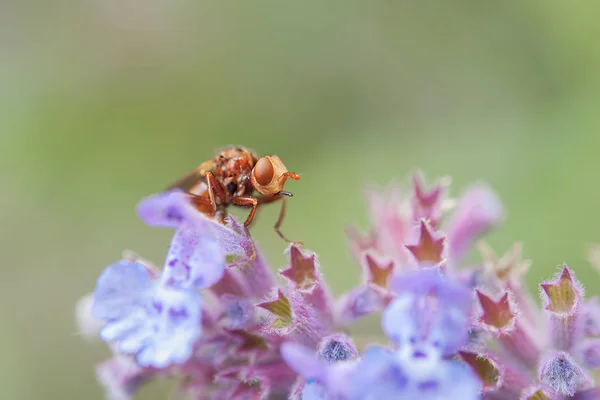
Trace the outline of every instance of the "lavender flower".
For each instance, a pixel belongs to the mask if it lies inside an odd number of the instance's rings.
[[[522,246],[519,242],[501,258],[485,243],[477,243],[484,260],[479,267],[464,265],[464,258],[485,233],[499,226],[505,212],[493,190],[482,184],[473,185],[456,201],[448,197],[449,178],[442,178],[428,190],[417,172],[408,191],[394,185],[384,191],[369,187],[368,202],[372,226],[366,235],[349,228],[350,249],[359,267],[362,283],[337,297],[330,291],[316,254],[294,244],[284,250],[289,261],[275,274],[246,230],[234,217],[227,217],[224,225],[201,214],[181,191],[154,194],[138,203],[137,213],[148,226],[175,229],[162,269],[129,252],[102,271],[91,294],[84,296],[76,308],[79,329],[87,338],[96,336],[109,344],[114,356],[97,366],[97,376],[109,400],[130,400],[145,382],[170,377],[179,377],[178,391],[191,399],[292,399],[313,400],[396,399],[583,400],[600,399],[600,386],[596,385],[594,371],[600,368],[600,304],[597,297],[587,298],[571,267],[563,265],[555,276],[540,285],[541,309],[523,287],[522,278],[531,262],[521,258]],[[373,344],[347,334],[353,323],[365,315],[381,313],[381,327],[385,336]],[[600,247],[592,247],[589,260],[600,269]]]
[[[384,310],[382,325],[384,331],[393,344],[391,348],[372,347],[362,354],[358,361],[344,362],[345,360],[329,365],[310,356],[310,350],[293,343],[287,343],[282,346],[282,351],[287,362],[299,373],[315,385],[319,384],[321,391],[313,398],[358,399],[393,399],[402,398],[441,399],[453,396],[463,399],[479,399],[480,385],[475,374],[456,361],[446,361],[444,357],[451,356],[466,343],[469,325],[468,314],[471,304],[472,293],[469,287],[457,283],[446,277],[436,268],[423,268],[396,278],[392,285],[399,293]]]
[[[177,229],[170,246],[165,267],[160,278],[156,279],[157,272],[140,262],[122,260],[106,268],[97,281],[91,314],[97,319],[107,321],[100,332],[100,337],[107,342],[118,342],[118,350],[124,354],[135,354],[139,366],[161,368],[186,362],[192,355],[195,345],[202,333],[202,298],[196,290],[213,284],[220,280],[225,268],[225,255],[212,226],[217,225],[205,218],[198,216],[180,193],[167,193],[144,200],[138,208],[147,221]]]
[[[467,340],[469,325],[468,313],[471,307],[472,295],[470,288],[448,279],[437,267],[421,268],[414,272],[405,274],[394,280],[391,285],[394,291],[398,294],[385,310],[382,319],[383,329],[387,336],[397,344],[403,353],[408,351],[415,350],[413,358],[418,359],[427,359],[428,353],[436,354],[432,358],[436,359],[456,353]]]

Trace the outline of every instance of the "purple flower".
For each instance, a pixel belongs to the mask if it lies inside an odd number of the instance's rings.
[[[312,379],[307,381],[302,390],[301,395],[302,400],[329,400],[332,398],[327,394],[327,390],[320,384],[316,380]]]
[[[162,278],[165,285],[174,287],[203,289],[211,286],[220,280],[223,275],[226,266],[225,261],[225,252],[217,237],[211,233],[209,223],[193,224],[183,220],[175,234],[169,248]]]
[[[346,362],[345,358],[330,365],[324,360],[312,355],[310,350],[293,343],[287,343],[282,346],[282,354],[289,365],[311,383],[304,387],[314,399],[340,398],[345,400],[362,399],[391,399],[400,398],[441,399],[456,395],[463,399],[478,399],[481,386],[475,374],[463,364],[455,361],[446,361],[443,357],[452,355],[467,341],[469,324],[468,314],[472,300],[472,293],[470,289],[445,276],[437,268],[424,268],[395,278],[391,285],[398,294],[385,309],[382,319],[383,330],[398,348],[388,349],[376,346],[363,353],[358,361]],[[326,388],[325,395],[321,388]]]
[[[139,202],[136,208],[136,212],[143,221],[150,226],[178,228],[182,222],[194,218],[198,218],[201,216],[195,216],[195,211],[190,203],[186,199],[186,194],[178,190],[174,190],[168,192],[160,193],[149,196]]]
[[[94,292],[92,308],[91,307],[92,316],[101,320],[114,320],[127,315],[134,309],[140,298],[144,297],[148,291],[152,286],[152,279],[150,271],[142,264],[123,259],[107,267],[98,278]]]
[[[227,230],[217,223],[203,216],[194,209],[186,198],[185,194],[177,191],[150,196],[142,201],[137,208],[138,213],[143,220],[150,225],[177,228],[169,248],[162,277],[165,285],[186,288],[194,288],[201,289],[211,286],[220,280],[225,270],[225,251],[220,239]]]
[[[358,356],[358,352],[355,347],[350,338],[342,334],[334,334],[324,338],[318,346],[317,355],[319,361],[315,361],[309,354],[312,363],[320,363],[320,369],[324,365],[332,365],[338,363],[355,360]],[[330,399],[327,388],[315,378],[310,378],[307,380],[300,378],[299,386],[301,387],[301,396],[302,400],[326,400]],[[293,366],[294,359],[292,355],[291,361]],[[286,348],[282,348],[282,352],[286,352]],[[300,347],[298,351],[304,351]],[[291,352],[295,351],[292,347]]]
[[[331,399],[341,400],[378,399],[408,399],[437,400],[452,398],[470,400],[480,399],[480,385],[475,375],[464,365],[454,361],[440,361],[426,374],[416,373],[412,364],[407,362],[396,351],[372,345],[356,360],[342,362],[329,365],[312,355],[310,350],[293,343],[287,343],[281,346],[284,359],[302,376],[309,380],[304,393],[308,394],[310,400]]]
[[[440,361],[431,369],[424,373],[410,361],[405,360],[395,351],[388,351],[375,347],[365,352],[351,375],[352,392],[347,395],[348,399],[354,400],[363,399],[410,399],[433,400],[452,399],[471,400],[480,399],[480,385],[474,374],[463,365],[454,361]]]
[[[473,295],[471,289],[453,281],[444,275],[436,268],[424,268],[398,277],[390,284],[394,290],[398,294],[386,308],[382,317],[382,323],[383,329],[387,336],[399,346],[402,352],[413,351],[413,362],[418,363],[425,361],[431,356],[435,360],[442,356],[454,354],[467,340],[469,328],[469,322],[468,313],[471,307]]]
[[[229,226],[224,226],[213,220],[206,217],[195,209],[189,201],[186,194],[178,190],[174,190],[149,196],[140,201],[136,209],[138,215],[148,226],[177,228],[189,224],[193,225],[196,232],[200,231],[215,236],[218,240],[223,253],[239,255],[250,254],[252,250],[251,239],[247,237],[242,225],[233,218],[229,218]]]
[[[196,343],[202,335],[202,298],[196,290],[208,287],[220,280],[225,270],[225,253],[215,233],[214,222],[196,214],[179,192],[152,196],[141,203],[137,210],[150,222],[159,226],[177,227],[167,257],[166,264],[160,279],[155,279],[150,269],[142,263],[124,259],[106,268],[97,281],[92,309],[93,316],[106,322],[100,332],[100,337],[107,342],[118,341],[118,349],[125,354],[135,354],[138,362],[142,366],[164,367],[170,364],[181,364],[191,357]]]
[[[142,366],[164,367],[172,363],[181,363],[187,361],[192,353],[194,344],[201,337],[201,311],[202,301],[199,293],[192,290],[180,290],[162,286],[160,282],[152,279],[148,270],[139,263],[123,260],[108,267],[99,278],[95,292],[95,300],[92,311],[95,316],[106,321],[100,332],[100,337],[107,342],[117,342],[117,349],[124,354],[135,354],[138,364]]]

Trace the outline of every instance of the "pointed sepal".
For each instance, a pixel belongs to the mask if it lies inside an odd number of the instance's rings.
[[[260,328],[266,335],[286,336],[300,343],[310,346],[316,346],[320,339],[331,330],[331,321],[324,318],[313,307],[307,300],[305,294],[297,291],[289,287],[282,289],[277,289],[276,294],[270,296],[264,301],[256,306],[267,311]]]
[[[442,262],[445,257],[444,253],[445,247],[445,236],[439,233],[434,232],[427,220],[421,219],[420,224],[420,231],[418,243],[411,245],[405,245],[419,263],[432,263],[436,264]]]
[[[379,287],[383,289],[387,289],[394,270],[395,264],[393,261],[383,261],[370,252],[367,252],[364,257],[364,263],[366,275],[366,282]]]
[[[581,302],[583,295],[583,289],[579,283],[574,278],[572,272],[565,263],[559,275],[547,283],[540,284],[542,295],[542,299],[544,303],[544,308],[556,316],[568,317],[574,313]]]
[[[465,351],[459,351],[458,354],[461,359],[473,369],[482,384],[482,392],[485,394],[489,393],[494,398],[505,399],[509,399],[517,398],[527,386],[529,383],[529,379],[521,373],[499,359],[488,354]]]
[[[509,292],[505,292],[497,301],[478,290],[476,290],[482,313],[479,319],[479,325],[483,330],[493,334],[506,352],[524,363],[527,368],[536,368],[540,353],[540,339],[535,337],[528,324],[524,324],[522,320],[517,318],[517,313],[513,302]]]
[[[546,388],[537,385],[524,390],[524,391],[519,400],[556,400],[560,399]]]
[[[476,289],[476,293],[483,312],[480,321],[487,327],[500,332],[510,330],[513,326],[515,321],[516,315],[515,313],[511,311],[511,307],[509,301],[509,293],[505,292],[503,296],[497,301],[496,301],[484,294],[480,291]]]
[[[289,266],[287,269],[280,271],[280,275],[285,277],[293,288],[292,292],[297,296],[299,302],[304,303],[312,308],[318,315],[323,326],[333,327],[335,323],[334,306],[334,297],[325,281],[320,270],[320,265],[316,254],[307,250],[291,245],[286,252],[289,258]]]
[[[430,189],[426,188],[422,171],[418,170],[412,174],[412,182],[413,196],[412,200],[413,216],[417,219],[424,218],[430,221],[432,227],[437,228],[444,213],[451,203],[446,197],[447,191],[451,182],[451,177],[442,177],[435,182]]]
[[[265,338],[257,334],[256,334],[242,330],[234,330],[227,333],[231,334],[234,338],[237,343],[234,348],[236,353],[249,353],[253,354],[260,353],[264,353],[268,351],[269,347],[267,342]]]
[[[501,372],[493,361],[484,355],[466,351],[459,351],[458,353],[461,359],[472,368],[479,378],[483,386],[483,392],[489,392],[498,389],[502,383]]]
[[[289,248],[290,265],[287,269],[280,271],[280,274],[292,282],[296,289],[302,291],[311,291],[316,284],[319,277],[316,262],[316,257],[314,253],[305,256],[297,246],[293,245]]]
[[[579,282],[574,278],[573,274],[568,267],[564,265],[561,272],[553,279],[546,283],[540,285],[540,292],[544,308],[549,315],[550,319],[552,340],[555,349],[564,350],[570,350],[581,333],[581,324],[580,307],[584,296],[583,289]]]
[[[515,243],[503,256],[497,257],[494,251],[484,242],[480,242],[478,247],[483,259],[485,268],[498,280],[502,282],[509,281],[519,282],[528,270],[531,265],[531,260],[522,260],[522,253],[523,245],[519,242]]]
[[[293,320],[293,315],[290,301],[280,288],[277,292],[277,297],[271,300],[268,300],[258,304],[257,307],[259,307],[270,312],[274,317],[270,324],[269,328],[274,329],[285,329],[291,327]]]

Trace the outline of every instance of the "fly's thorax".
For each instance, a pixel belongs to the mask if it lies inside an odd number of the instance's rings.
[[[226,203],[230,203],[234,197],[247,195],[251,195],[253,189],[249,179],[253,168],[256,162],[256,155],[250,150],[240,147],[232,147],[223,150],[215,157],[214,164],[214,174],[217,180],[222,186],[227,198]]]

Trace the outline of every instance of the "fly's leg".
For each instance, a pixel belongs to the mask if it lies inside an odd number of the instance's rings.
[[[258,201],[256,198],[248,196],[242,196],[233,198],[233,203],[238,206],[251,206],[252,208],[249,215],[244,223],[244,228],[247,234],[250,239],[250,242],[252,246],[252,254],[249,260],[254,260],[256,257],[256,249],[254,245],[254,241],[252,240],[250,232],[248,228],[252,221],[256,212],[258,205]]]
[[[288,243],[291,243],[298,247],[303,247],[303,244],[300,242],[295,242],[288,239],[283,234],[280,229],[281,226],[285,218],[286,210],[286,201],[285,197],[281,197],[282,205],[281,207],[279,216],[274,228],[276,232],[282,239]]]
[[[271,203],[277,201],[281,201],[282,203],[278,219],[274,227],[275,230],[279,237],[283,239],[285,242],[293,244],[299,247],[303,247],[302,243],[289,240],[283,234],[280,229],[283,222],[285,218],[286,210],[286,198],[283,196],[273,196],[271,197],[262,197],[258,199],[258,204],[264,204]]]
[[[205,176],[207,181],[208,193],[210,204],[212,208],[212,214],[215,215],[217,211],[217,198],[223,203],[226,198],[225,193],[220,183],[216,179],[212,172],[207,172]]]
[[[252,207],[249,215],[243,225],[247,228],[251,223],[254,218],[258,205],[258,199],[248,196],[233,197],[233,204],[240,206],[250,206]]]
[[[209,206],[212,208],[212,202],[210,198],[202,197],[192,193],[187,193],[188,197],[189,196],[192,203],[199,211],[203,211],[204,207]]]

